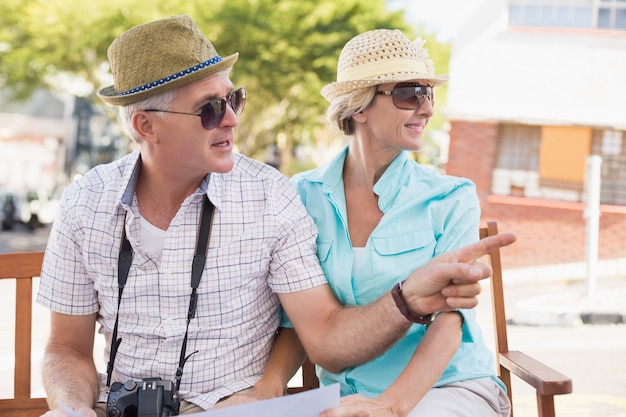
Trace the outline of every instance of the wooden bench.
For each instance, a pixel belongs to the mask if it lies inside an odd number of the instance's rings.
[[[519,351],[510,351],[508,347],[507,327],[501,257],[500,249],[489,254],[488,258],[493,270],[493,274],[490,280],[491,298],[493,313],[496,360],[498,368],[498,375],[506,386],[509,398],[513,405],[513,388],[511,382],[511,374],[515,375],[534,388],[537,402],[537,417],[555,417],[554,396],[572,393],[572,380],[568,377],[546,365]],[[485,227],[480,227],[480,238],[497,235],[498,231],[497,222],[489,221]],[[512,408],[511,417],[514,417]]]
[[[38,417],[48,409],[45,398],[31,398],[31,342],[32,320],[32,278],[40,276],[43,252],[0,254],[0,279],[16,279],[15,357],[14,388],[14,399],[0,399],[0,417]],[[494,316],[494,329],[499,377],[507,385],[509,398],[513,404],[513,390],[511,382],[511,374],[515,375],[534,388],[536,393],[538,417],[555,417],[554,396],[573,392],[571,379],[557,371],[518,351],[509,351],[508,346],[500,250],[495,250],[489,257],[493,270],[493,275],[490,280],[492,301]],[[313,363],[307,360],[302,368],[303,385],[289,388],[289,392],[293,393],[315,388],[319,386]],[[498,234],[496,222],[488,222],[486,227],[480,229],[480,238]]]
[[[31,351],[32,329],[32,306],[33,278],[40,276],[43,257],[43,252],[0,254],[0,279],[14,279],[16,283],[15,333],[14,352],[15,363],[14,370],[14,393],[12,399],[0,399],[0,417],[38,417],[45,413],[48,409],[45,398],[31,398]]]

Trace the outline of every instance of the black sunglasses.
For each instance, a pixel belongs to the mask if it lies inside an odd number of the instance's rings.
[[[428,98],[428,100],[432,106],[434,97],[433,94],[433,88],[430,86],[421,85],[417,83],[399,83],[391,90],[384,90],[376,91],[376,95],[384,95],[391,96],[395,107],[406,110],[415,110],[421,107]]]
[[[203,128],[207,130],[211,130],[215,128],[220,124],[224,117],[226,112],[226,105],[229,105],[237,115],[241,115],[245,107],[246,95],[246,91],[244,87],[240,87],[221,98],[213,99],[209,101],[201,108],[200,114],[194,113],[183,112],[155,109],[146,109],[143,111],[152,112],[159,112],[179,114],[192,115],[200,117]]]

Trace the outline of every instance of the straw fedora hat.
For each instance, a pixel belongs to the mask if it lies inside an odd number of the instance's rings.
[[[158,20],[137,26],[122,34],[113,41],[108,50],[108,56],[115,84],[98,90],[98,96],[108,103],[115,105],[127,105],[190,83],[230,67],[237,61],[238,52],[222,59],[213,46],[200,31],[194,21],[189,16],[183,15]]]
[[[378,29],[365,32],[354,37],[346,43],[340,54],[338,62],[337,81],[327,85],[321,90],[321,94],[329,101],[340,95],[365,87],[393,82],[400,82],[417,79],[426,81],[435,87],[443,84],[449,79],[447,74],[435,75],[434,66],[424,45],[425,41],[419,38],[412,42],[399,30]]]

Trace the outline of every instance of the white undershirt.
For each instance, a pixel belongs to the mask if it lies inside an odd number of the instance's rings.
[[[147,220],[140,216],[140,242],[142,246],[147,252],[160,258],[162,255],[166,231],[162,230],[148,222]]]
[[[353,258],[352,275],[354,276],[355,272],[360,268],[364,261],[365,252],[365,248],[363,247],[353,247],[353,252],[354,254]]]

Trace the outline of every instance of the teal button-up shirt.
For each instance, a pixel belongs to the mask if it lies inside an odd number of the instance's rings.
[[[464,245],[477,241],[480,218],[480,209],[474,184],[466,179],[442,175],[430,168],[421,166],[409,158],[407,152],[402,152],[395,158],[374,187],[380,209],[384,215],[366,243],[364,259],[357,270],[353,271],[353,251],[348,230],[345,197],[342,175],[344,162],[350,147],[346,147],[334,160],[322,167],[296,175],[292,180],[298,191],[306,208],[318,227],[318,256],[333,292],[342,304],[352,306],[365,305],[374,301],[390,290],[394,284],[407,278],[412,271],[430,261],[433,257]],[[335,374],[318,367],[317,372],[323,385],[340,382],[342,395],[357,393],[370,397],[377,396],[391,384],[405,367],[426,332],[426,325],[413,324],[405,335],[384,354],[371,362]],[[465,319],[461,346],[436,384],[438,386],[474,378],[491,377],[505,388],[495,375],[492,353],[486,347],[473,310],[462,310]]]

